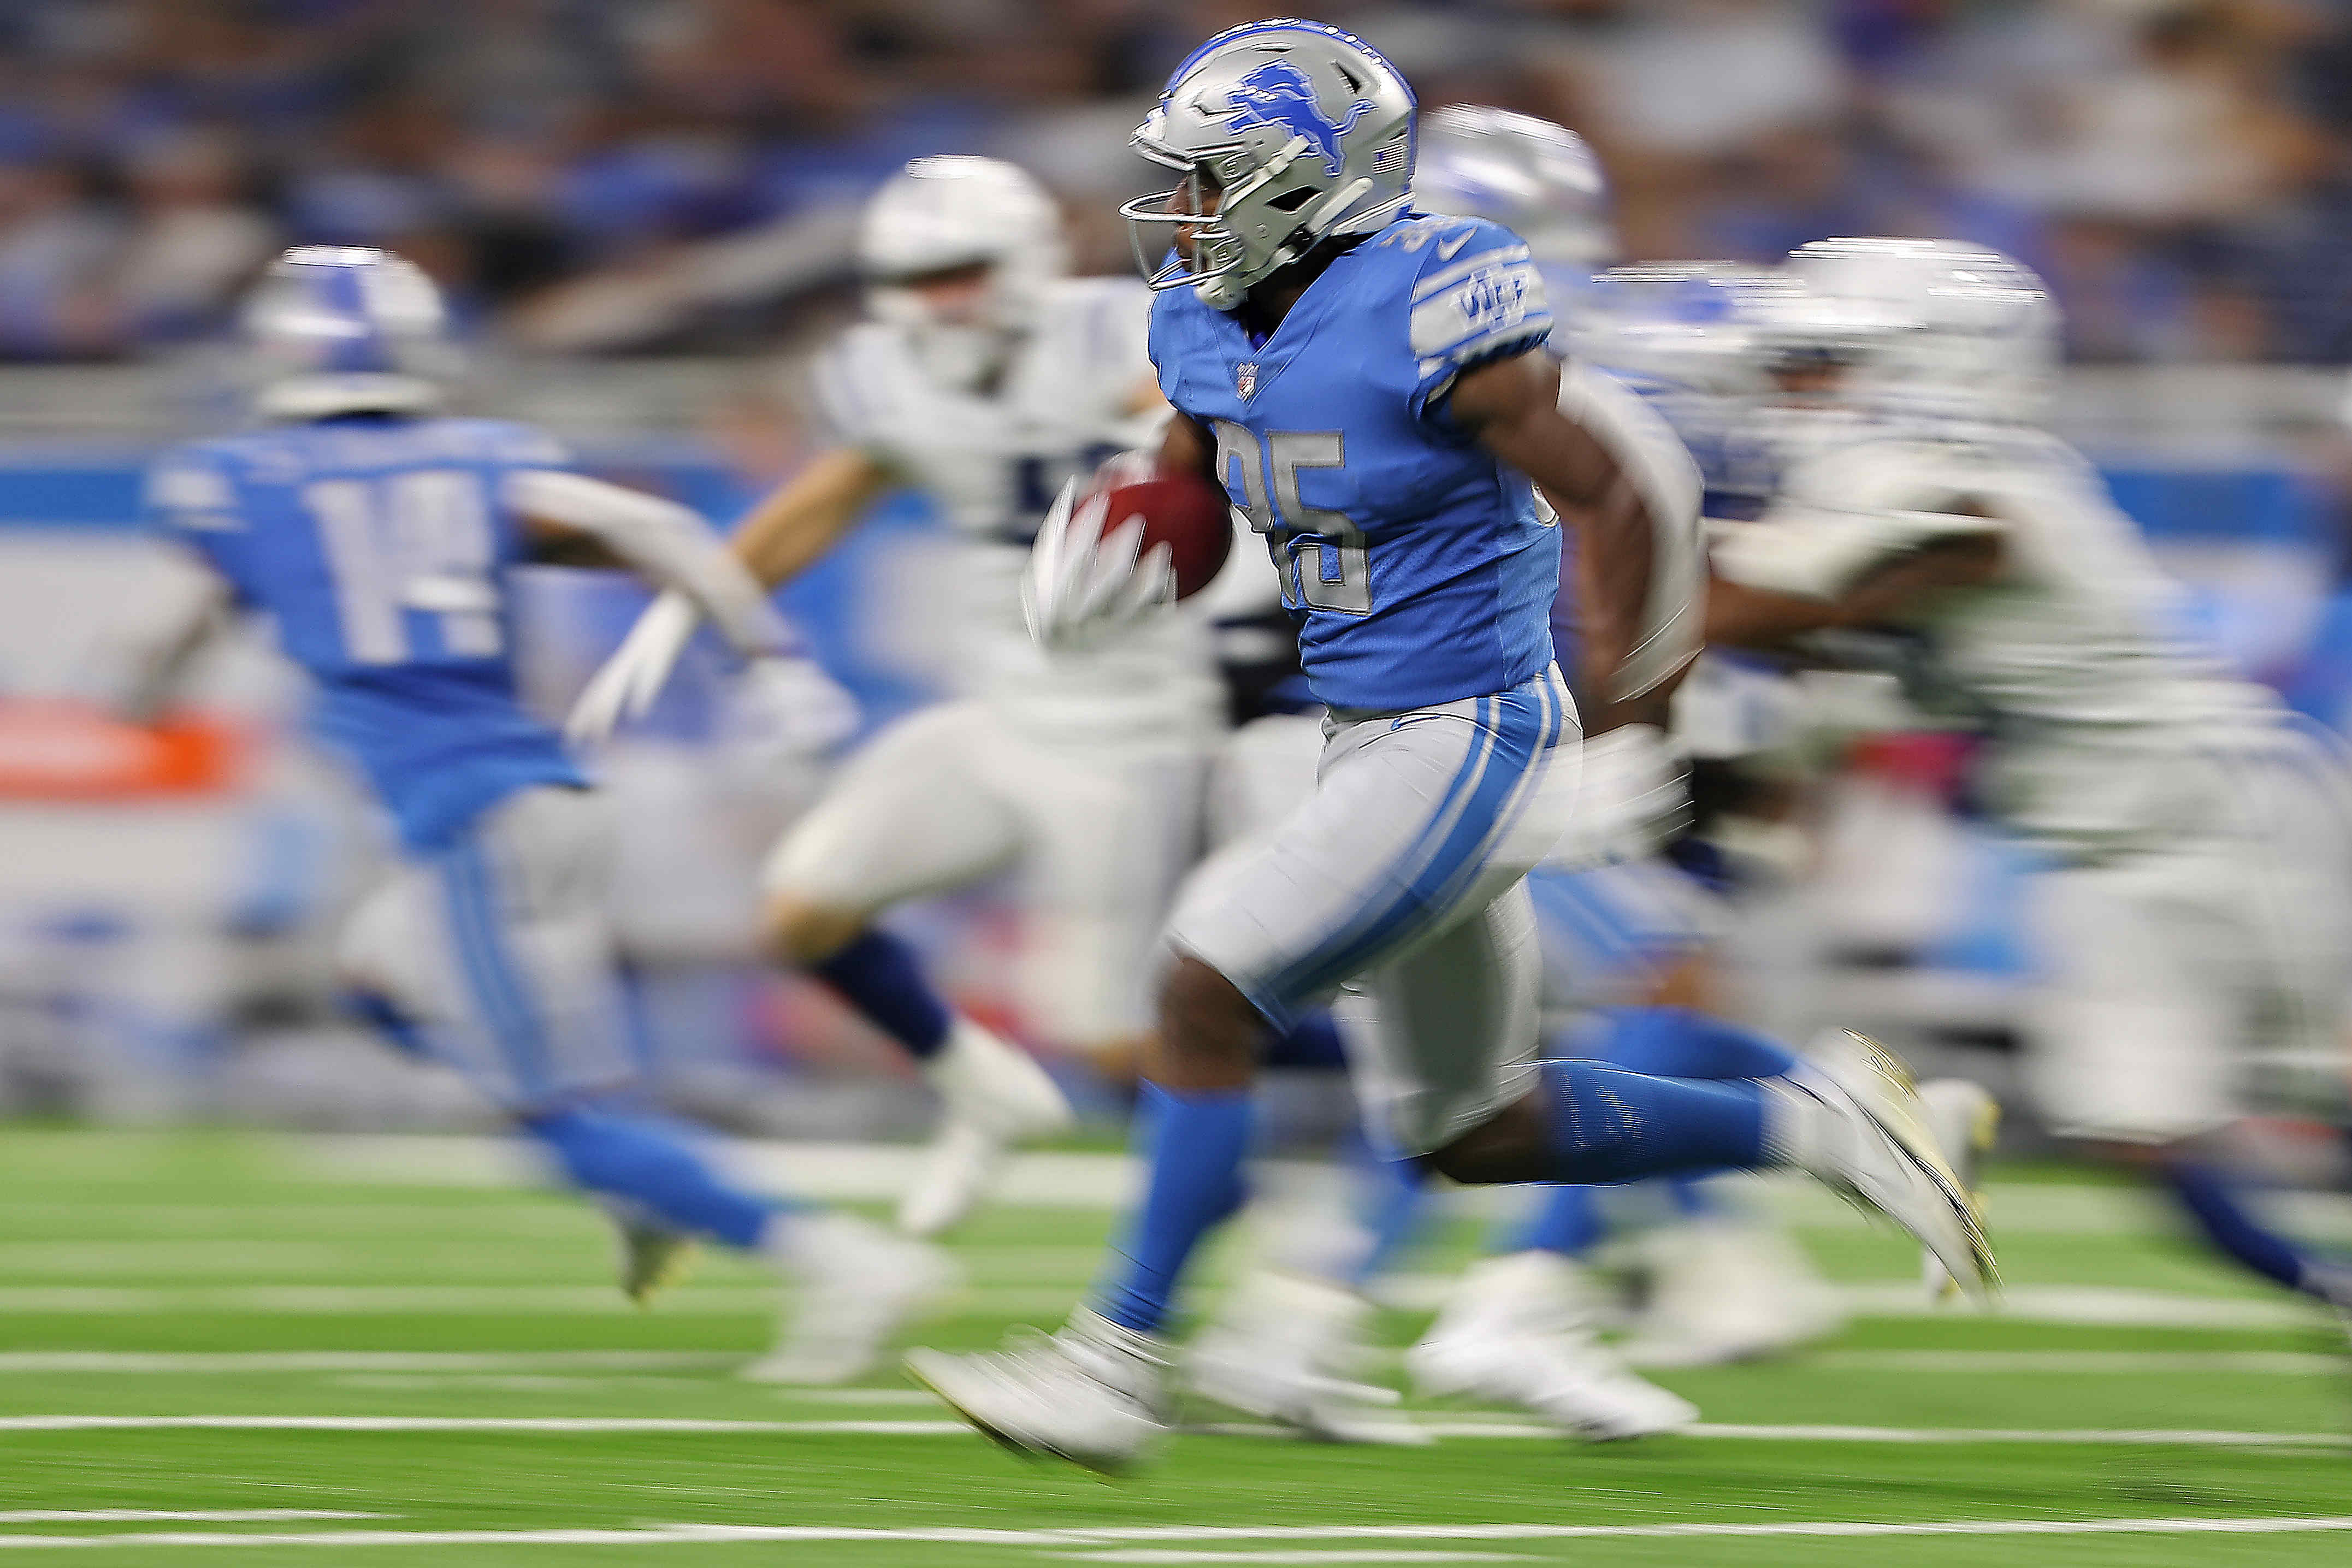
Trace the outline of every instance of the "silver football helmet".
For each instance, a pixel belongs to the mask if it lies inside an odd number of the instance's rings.
[[[919,158],[885,182],[865,207],[858,240],[858,257],[874,318],[902,329],[926,374],[941,385],[966,391],[978,386],[1001,368],[1015,340],[1035,321],[1046,287],[1066,269],[1066,255],[1060,213],[1046,192],[1023,169],[998,160],[969,155]],[[922,286],[925,279],[971,267],[985,268],[978,286],[950,309]]]
[[[1554,301],[1579,298],[1593,275],[1610,265],[1619,252],[1607,180],[1598,160],[1580,135],[1548,120],[1487,106],[1458,105],[1436,109],[1423,117],[1412,197],[1416,208],[1433,213],[1488,219],[1514,231],[1525,241]]]
[[[2036,420],[2053,392],[2058,362],[2058,315],[2039,277],[1999,253],[1955,241],[1864,237],[1815,241],[1791,253],[1784,268],[1796,286],[1769,314],[1767,331],[1782,357],[1812,356],[1837,368],[1835,400],[1862,413],[1897,418],[2010,423]]]
[[[1300,257],[1328,235],[1372,233],[1404,208],[1413,172],[1416,99],[1394,66],[1363,41],[1338,28],[1300,19],[1272,19],[1233,28],[1207,41],[1175,69],[1159,102],[1130,139],[1142,155],[1186,176],[1179,186],[1122,205],[1139,269],[1154,290],[1190,285],[1205,303],[1223,311],[1238,307],[1252,286]]]

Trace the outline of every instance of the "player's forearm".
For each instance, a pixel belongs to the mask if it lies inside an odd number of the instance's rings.
[[[783,622],[749,571],[695,513],[670,501],[573,474],[548,471],[517,473],[509,481],[507,499],[517,512],[539,524],[594,538],[633,570],[663,587],[675,589],[691,598],[737,650],[748,653],[774,651],[791,641]]]
[[[818,458],[757,504],[730,540],[733,554],[759,582],[772,588],[799,575],[829,550],[888,485],[888,473],[864,453],[843,450]]]

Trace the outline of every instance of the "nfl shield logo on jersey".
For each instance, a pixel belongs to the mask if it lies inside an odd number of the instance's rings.
[[[1238,394],[1244,401],[1253,398],[1256,390],[1258,366],[1254,362],[1244,362],[1237,365],[1235,371],[1235,382]]]

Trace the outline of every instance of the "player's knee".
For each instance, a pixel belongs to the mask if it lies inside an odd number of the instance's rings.
[[[853,941],[867,924],[865,913],[842,909],[785,893],[770,895],[763,913],[762,949],[772,962],[794,967],[807,967],[823,962]]]
[[[1536,1096],[1530,1095],[1499,1111],[1496,1114],[1423,1156],[1420,1163],[1427,1169],[1467,1186],[1545,1181],[1549,1175],[1542,1120]]]
[[[1182,1089],[1230,1088],[1246,1085],[1254,1076],[1265,1024],[1255,1008],[1226,977],[1199,958],[1185,955],[1175,957],[1162,976],[1159,994],[1159,1029],[1150,1076],[1167,1087]]]

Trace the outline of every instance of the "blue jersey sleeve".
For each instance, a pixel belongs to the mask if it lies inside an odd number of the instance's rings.
[[[247,532],[236,478],[221,454],[202,446],[183,446],[168,453],[147,472],[143,493],[143,519],[151,533],[191,551],[227,580],[241,602],[250,603],[254,596],[247,578],[241,545]]]
[[[1462,371],[1484,361],[1527,351],[1547,342],[1554,322],[1542,279],[1524,242],[1508,230],[1485,220],[1436,218],[1422,220],[1435,228],[1428,242],[1412,251],[1418,260],[1411,294],[1410,346],[1416,365],[1410,402],[1415,416],[1427,417],[1441,405]]]

